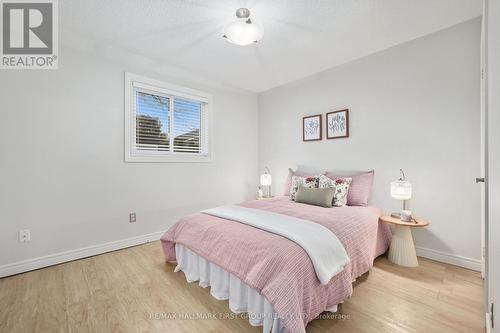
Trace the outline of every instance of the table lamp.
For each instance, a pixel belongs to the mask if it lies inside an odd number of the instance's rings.
[[[271,188],[272,178],[268,167],[265,167],[265,171],[264,174],[262,174],[260,178],[260,182],[261,186],[266,187],[267,187],[267,193],[265,197],[267,198],[271,197]]]
[[[406,180],[404,171],[400,168],[401,176],[398,180],[391,182],[391,196],[396,199],[403,201],[403,208],[401,213],[392,213],[391,216],[393,217],[402,219],[404,221],[411,221],[411,211],[407,211],[407,200],[411,199],[412,195],[412,186],[410,182]]]

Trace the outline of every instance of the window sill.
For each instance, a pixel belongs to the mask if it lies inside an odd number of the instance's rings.
[[[212,158],[210,155],[204,156],[188,156],[182,155],[160,156],[142,156],[133,155],[125,157],[125,162],[130,163],[208,163],[212,162]]]

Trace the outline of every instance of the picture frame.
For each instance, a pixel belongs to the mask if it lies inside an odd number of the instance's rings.
[[[302,128],[303,126],[303,142],[318,141],[322,140],[322,114],[317,114],[319,115],[315,115],[307,116],[303,117]]]
[[[349,138],[349,109],[342,109],[344,110],[333,111],[326,114],[326,135],[327,139]]]

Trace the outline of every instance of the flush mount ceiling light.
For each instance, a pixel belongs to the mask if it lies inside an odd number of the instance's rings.
[[[252,43],[255,43],[261,39],[262,39],[264,32],[262,26],[254,22],[250,18],[250,13],[249,9],[245,8],[239,8],[236,13],[237,20],[229,24],[225,28],[223,37],[228,41],[234,44],[242,46],[248,45]]]

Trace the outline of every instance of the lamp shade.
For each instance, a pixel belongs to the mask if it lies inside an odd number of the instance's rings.
[[[242,46],[248,45],[256,42],[260,40],[263,36],[263,30],[262,26],[247,19],[239,19],[231,23],[225,27],[224,32],[224,37],[230,42]]]
[[[234,44],[238,45],[243,46],[258,42],[263,36],[264,32],[262,26],[250,19],[250,10],[246,8],[239,8],[236,12],[237,20],[229,24],[225,28],[223,37],[228,41]]]
[[[396,199],[401,200],[407,200],[411,199],[412,195],[412,187],[411,183],[405,180],[396,180],[391,183],[391,196]]]
[[[272,182],[272,178],[270,174],[269,173],[265,173],[261,175],[260,180],[260,184],[263,186],[270,186]]]

